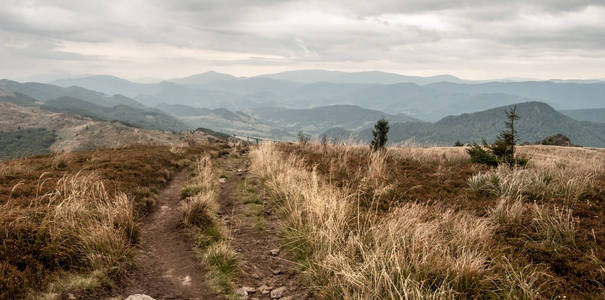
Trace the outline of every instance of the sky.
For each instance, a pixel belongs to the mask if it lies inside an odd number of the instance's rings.
[[[69,0],[2,0],[0,7],[0,77],[18,80],[45,80],[87,74],[109,74],[133,80],[144,81],[182,77],[211,70],[244,76],[300,69],[320,69],[350,71],[376,70],[419,76],[450,74],[466,79],[480,80],[501,78],[574,79],[605,78],[605,0],[460,0],[374,0],[370,1],[330,0],[289,1],[285,0],[222,0],[218,1],[182,0],[79,1]]]

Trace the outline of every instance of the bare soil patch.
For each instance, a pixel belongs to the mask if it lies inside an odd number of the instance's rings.
[[[141,227],[140,243],[136,261],[137,266],[128,280],[122,295],[145,294],[157,299],[223,299],[205,284],[205,273],[196,257],[192,247],[193,241],[180,224],[181,214],[177,211],[177,206],[180,200],[180,192],[187,179],[188,171],[182,170],[176,175],[167,188],[163,190],[157,199],[157,209],[150,214],[144,221]]]

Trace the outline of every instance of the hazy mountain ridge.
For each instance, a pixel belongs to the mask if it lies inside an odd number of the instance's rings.
[[[5,88],[13,93],[14,97],[0,97],[0,101],[6,101],[25,106],[37,106],[41,105],[45,108],[57,112],[65,112],[89,116],[101,120],[111,121],[115,120],[131,124],[138,127],[160,130],[173,130],[177,131],[187,129],[185,125],[177,119],[158,110],[146,107],[134,100],[121,95],[115,95],[111,96],[79,87],[62,88],[53,85],[34,83],[20,83],[3,79],[0,83],[0,88]]]
[[[319,70],[299,70],[295,71],[289,71],[278,73],[261,75],[258,77],[263,77],[286,80],[305,83],[324,82],[329,82],[343,84],[390,84],[406,82],[407,83],[413,83],[421,85],[444,81],[455,82],[469,82],[450,75],[439,75],[423,77],[419,76],[410,76],[392,73],[377,71],[347,72]]]
[[[426,145],[452,145],[458,140],[465,143],[480,142],[484,138],[492,142],[504,127],[505,117],[504,111],[511,106],[504,106],[479,112],[446,117],[435,123],[416,122],[404,123],[392,123],[388,138],[392,144],[407,141],[411,141]],[[516,104],[517,112],[521,118],[517,123],[520,142],[535,142],[545,137],[560,133],[570,137],[573,143],[585,146],[605,147],[605,125],[588,122],[580,122],[558,112],[547,104],[539,102],[527,102]],[[368,142],[371,138],[371,128],[355,132],[348,131],[341,128],[335,128],[325,132],[326,136],[342,139],[350,135],[353,139]]]
[[[593,109],[589,109],[569,110],[563,110],[560,112],[575,119],[581,121],[586,121],[600,123],[605,123],[605,108],[597,108]]]
[[[302,130],[309,133],[316,134],[320,133],[328,128],[337,126],[352,129],[360,129],[368,126],[372,124],[377,120],[383,117],[393,122],[403,122],[416,121],[418,120],[403,114],[393,115],[374,110],[366,109],[353,105],[331,105],[305,109],[294,109],[275,107],[268,107],[252,109],[251,112],[253,116],[273,126],[287,130],[291,132],[295,132]]]
[[[45,101],[66,96],[80,99],[97,105],[110,107],[121,104],[139,108],[143,108],[145,106],[134,100],[118,94],[116,95],[107,95],[102,92],[89,90],[85,88],[74,86],[65,88],[53,85],[33,82],[21,83],[4,79],[0,81],[0,88],[8,91],[17,92],[32,97],[41,101]]]
[[[146,110],[135,108],[125,105],[119,105],[112,107],[105,107],[96,105],[79,99],[68,97],[63,97],[47,101],[39,108],[55,112],[70,113],[92,117],[96,119],[108,121],[120,121],[138,127],[157,130],[169,130],[178,131],[187,129],[186,125],[175,118],[159,111],[155,111],[150,109]]]
[[[244,110],[270,106],[294,108],[309,108],[328,105],[347,104],[393,113],[405,113],[423,120],[436,121],[448,115],[479,111],[504,105],[528,101],[539,101],[547,103],[558,109],[582,109],[602,106],[605,101],[605,83],[596,81],[536,81],[514,82],[487,82],[465,81],[449,76],[417,77],[381,72],[358,72],[352,73],[317,70],[303,70],[241,78],[222,73],[210,72],[153,84],[140,84],[114,78],[100,77],[98,84],[94,83],[96,77],[58,81],[61,85],[76,85],[109,93],[118,93],[133,97],[148,106],[154,106],[161,103],[186,105],[194,107],[215,108],[223,107],[232,110]],[[117,82],[108,88],[107,82]],[[341,78],[356,78],[349,81]],[[424,82],[418,82],[417,78],[422,78]]]

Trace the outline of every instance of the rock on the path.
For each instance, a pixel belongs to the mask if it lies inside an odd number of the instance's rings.
[[[263,285],[258,288],[258,290],[259,292],[264,295],[268,295],[271,291],[271,287],[270,287],[266,285]]]
[[[219,178],[219,183],[223,184],[226,183],[227,179],[222,177],[223,178]]]
[[[127,297],[126,300],[155,300],[155,299],[147,295],[143,294],[135,294]]]
[[[275,249],[270,250],[270,254],[273,256],[277,256],[279,254],[280,250],[279,248],[275,248]]]
[[[239,288],[234,291],[236,295],[240,296],[241,297],[247,297],[248,295],[247,291],[243,288]]]
[[[282,286],[282,287],[277,288],[271,291],[271,298],[274,299],[278,299],[283,298],[287,290],[286,287]]]
[[[253,294],[256,293],[256,289],[252,287],[249,287],[245,286],[235,290],[235,292],[238,296],[245,297],[249,295],[249,294]]]

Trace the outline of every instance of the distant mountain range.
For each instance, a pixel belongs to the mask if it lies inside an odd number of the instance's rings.
[[[114,95],[109,95],[102,92],[90,90],[79,86],[61,87],[54,85],[31,82],[25,83],[21,83],[14,81],[4,79],[0,81],[0,89],[8,91],[15,92],[26,95],[41,101],[45,101],[65,96],[80,99],[97,105],[109,107],[121,104],[141,108],[145,107],[141,103],[129,98],[118,94]]]
[[[258,119],[273,126],[295,133],[300,130],[312,134],[318,134],[329,128],[337,126],[347,128],[351,130],[356,130],[372,126],[379,119],[384,118],[394,122],[403,122],[418,121],[418,120],[403,114],[392,115],[379,111],[362,108],[354,105],[332,105],[313,108],[303,109],[292,109],[277,107],[269,107],[257,108],[252,110],[252,115]]]
[[[120,121],[138,127],[150,129],[179,131],[189,128],[177,119],[159,110],[147,107],[132,99],[119,95],[109,95],[79,87],[72,87],[64,88],[48,84],[32,83],[22,83],[6,80],[0,80],[0,102],[9,102],[23,106],[39,106],[48,111],[77,114],[94,118],[98,120],[113,121]]]
[[[117,120],[136,127],[158,130],[164,130],[179,131],[189,129],[186,125],[177,119],[163,112],[153,109],[146,109],[135,108],[125,105],[118,105],[111,107],[104,107],[78,99],[69,97],[62,97],[47,101],[39,108],[54,112],[69,113],[90,117],[99,120],[112,121]]]
[[[9,101],[24,106],[42,107],[47,110],[87,116],[100,120],[116,120],[142,128],[178,131],[203,127],[232,134],[264,137],[278,139],[293,139],[299,130],[314,136],[327,131],[333,136],[342,137],[352,135],[361,140],[368,139],[369,129],[377,119],[384,117],[392,122],[392,141],[403,141],[411,138],[420,143],[448,145],[458,140],[465,142],[480,141],[483,137],[492,139],[501,128],[502,116],[497,116],[504,106],[519,103],[533,103],[529,109],[526,104],[519,104],[528,119],[521,121],[525,141],[532,142],[552,134],[561,133],[568,135],[574,143],[582,145],[602,145],[603,109],[594,109],[605,105],[605,83],[598,81],[570,81],[476,82],[466,81],[450,76],[417,77],[381,72],[356,72],[352,73],[317,70],[307,70],[264,75],[247,78],[212,72],[150,84],[137,83],[111,76],[93,76],[55,81],[57,85],[0,80],[0,102]]]
[[[480,142],[484,138],[488,141],[493,141],[503,128],[506,119],[504,111],[511,106],[504,106],[485,111],[446,117],[435,123],[422,122],[390,123],[389,142],[398,143],[408,141],[426,145],[453,145],[457,140],[465,143]],[[539,102],[527,102],[516,104],[517,112],[521,119],[517,122],[517,126],[520,142],[528,142],[532,143],[549,136],[560,133],[569,137],[574,144],[596,147],[605,147],[605,128],[604,124],[577,121],[557,111],[547,104]],[[360,141],[367,142],[372,139],[371,128],[353,132],[340,128],[334,128],[324,132],[326,136],[342,140],[350,138]]]
[[[259,77],[263,77],[304,83],[325,82],[348,84],[390,84],[406,82],[421,85],[445,81],[461,83],[468,82],[451,75],[439,75],[426,77],[414,76],[409,76],[391,73],[377,71],[355,72],[325,71],[327,70],[300,70],[298,71],[290,71],[273,74],[260,75]]]
[[[321,106],[347,104],[394,114],[405,114],[421,120],[436,121],[446,116],[483,110],[526,101],[541,101],[559,109],[590,109],[603,106],[605,102],[605,83],[598,81],[567,81],[563,80],[512,82],[487,82],[467,81],[448,75],[425,77],[407,76],[382,72],[355,72],[351,73],[319,70],[302,70],[242,78],[215,72],[209,72],[152,84],[141,84],[109,76],[96,76],[59,80],[54,83],[67,88],[77,86],[110,94],[122,94],[150,107],[163,103],[171,105],[183,105],[202,108],[225,108],[236,111],[247,111],[265,107],[279,107],[303,109]]]

